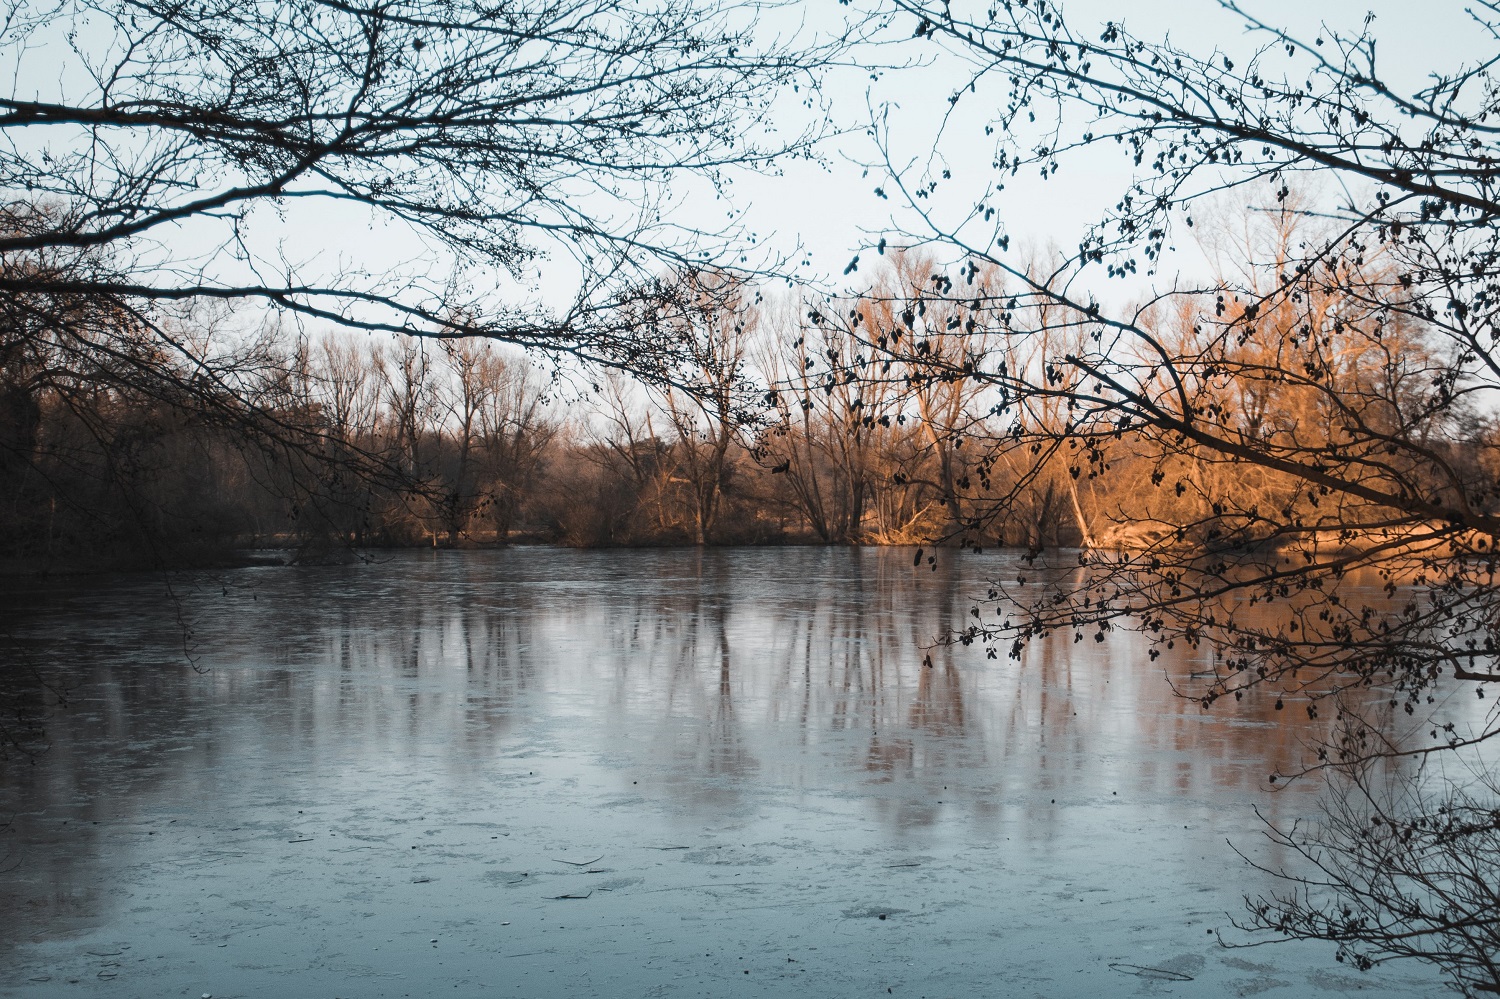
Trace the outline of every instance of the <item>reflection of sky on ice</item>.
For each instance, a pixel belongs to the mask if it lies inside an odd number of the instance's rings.
[[[122,580],[106,592],[27,596],[15,640],[67,674],[71,706],[54,717],[47,754],[4,764],[5,863],[0,899],[8,913],[0,994],[49,995],[88,986],[140,994],[521,995],[723,994],[729,986],[756,994],[1081,995],[1165,990],[1170,982],[1123,975],[1110,962],[1176,970],[1215,994],[1306,995],[1310,989],[1401,995],[1435,986],[1331,971],[1331,948],[1220,949],[1210,933],[1262,886],[1224,844],[1259,849],[1253,806],[1282,819],[1311,808],[1311,784],[1273,795],[1260,789],[1275,760],[1292,762],[1310,732],[1258,702],[1207,714],[1171,694],[1135,636],[1040,643],[1018,664],[973,648],[924,648],[946,622],[958,622],[1011,555],[944,557],[937,572],[912,569],[910,552],[807,549],[588,553],[532,549],[481,553],[403,553],[381,566],[246,570],[206,579],[183,599],[206,676],[187,669],[173,613],[153,576]]]

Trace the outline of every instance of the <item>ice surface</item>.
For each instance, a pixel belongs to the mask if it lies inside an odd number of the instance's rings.
[[[1137,636],[1075,644],[1066,636],[991,662],[980,647],[929,648],[1015,556],[945,554],[936,573],[912,568],[910,552],[808,549],[618,552],[404,552],[368,565],[248,569],[176,580],[123,576],[104,587],[12,592],[7,698],[51,698],[34,683],[38,667],[67,701],[49,714],[46,751],[0,763],[0,995],[261,996],[1183,996],[1441,995],[1437,976],[1419,967],[1363,974],[1334,965],[1331,946],[1223,947],[1244,895],[1270,887],[1225,841],[1269,861],[1253,808],[1280,822],[1313,810],[1313,782],[1270,794],[1266,774],[1298,758],[1311,731],[1253,701],[1208,712],[1170,693],[1165,671],[1192,672],[1198,661],[1151,662]]]

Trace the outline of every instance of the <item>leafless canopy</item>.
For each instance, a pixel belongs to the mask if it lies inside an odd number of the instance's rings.
[[[1359,698],[1424,720],[1437,693],[1479,695],[1500,677],[1500,592],[1494,577],[1500,530],[1500,467],[1493,413],[1500,394],[1500,94],[1491,57],[1434,71],[1413,94],[1388,83],[1372,24],[1299,38],[1263,22],[1234,0],[1218,5],[1245,28],[1242,47],[1195,50],[1135,36],[1121,22],[1081,26],[1048,0],[1005,0],[985,6],[893,0],[918,42],[969,70],[951,105],[985,102],[994,173],[954,219],[940,213],[945,163],[892,168],[888,188],[902,191],[919,221],[910,238],[943,243],[1005,276],[1004,292],[983,297],[997,349],[961,377],[983,380],[996,398],[990,427],[970,435],[994,457],[1070,483],[1085,549],[1075,568],[996,583],[993,604],[961,638],[1019,654],[1028,639],[1058,631],[1084,641],[1123,623],[1146,630],[1162,647],[1201,648],[1206,675],[1183,690],[1208,705],[1266,687],[1276,702],[1344,722],[1317,762],[1347,768],[1360,782],[1370,759],[1429,755],[1484,742],[1500,732],[1497,715],[1458,711],[1401,735],[1350,707]],[[1423,795],[1375,823],[1333,822],[1326,838],[1281,837],[1323,868],[1307,883],[1334,897],[1298,895],[1254,909],[1256,926],[1295,936],[1368,941],[1382,956],[1421,956],[1441,964],[1465,991],[1495,991],[1493,904],[1428,911],[1411,879],[1491,848],[1493,800]],[[1060,178],[1079,159],[1114,152],[1131,173],[1111,208],[1056,259],[1019,261],[1010,249],[1005,190],[1021,177]],[[1159,272],[1167,253],[1198,238],[1210,273],[1189,286]],[[1500,7],[1484,2],[1469,11],[1473,37],[1500,47]],[[1388,829],[1435,845],[1426,859],[1390,848]],[[979,540],[993,511],[976,501],[966,529]],[[1493,871],[1462,887],[1493,899]],[[979,298],[961,286],[949,298]]]
[[[518,276],[543,249],[571,252],[585,270],[583,302],[598,305],[593,293],[648,257],[693,255],[695,233],[674,225],[664,215],[665,181],[691,175],[713,184],[726,167],[762,164],[804,145],[813,132],[771,135],[769,109],[783,88],[809,84],[830,50],[771,36],[755,7],[733,3],[622,3],[594,0],[348,4],[332,0],[194,4],[13,2],[0,25],[0,52],[13,83],[0,102],[0,187],[5,193],[0,241],[0,288],[12,294],[105,299],[142,313],[156,303],[194,298],[252,298],[315,319],[409,334],[477,333],[551,347],[583,350],[575,315],[548,320],[452,282],[455,272],[493,283],[496,267]],[[375,226],[406,247],[391,258],[319,263],[307,235],[350,224]],[[265,245],[285,219],[298,246]]]
[[[824,127],[817,74],[843,42],[801,31],[793,13],[760,3],[614,0],[418,0],[365,4],[326,0],[184,3],[129,0],[13,0],[0,12],[0,176],[0,408],[9,416],[0,440],[0,471],[12,483],[44,477],[44,415],[67,410],[88,428],[90,454],[116,452],[113,401],[123,396],[186,420],[216,424],[283,453],[356,454],[280,401],[299,370],[287,333],[310,327],[447,338],[479,336],[630,368],[669,346],[632,327],[619,305],[662,267],[726,253],[739,233],[680,224],[673,203],[693,184],[711,196],[736,169],[768,169],[778,157],[807,152]],[[542,298],[535,270],[545,258],[577,289]],[[783,93],[805,104],[801,125],[786,120]]]
[[[1495,311],[1500,305],[1500,190],[1495,186],[1497,90],[1487,65],[1455,68],[1408,98],[1383,82],[1371,28],[1298,40],[1225,3],[1260,44],[1244,53],[1197,52],[1134,37],[1119,23],[1078,30],[1052,2],[1002,3],[987,11],[901,0],[915,35],[971,66],[971,82],[951,102],[994,99],[995,176],[956,223],[929,208],[944,180],[939,172],[894,174],[927,228],[913,237],[942,240],[1005,276],[1005,291],[983,297],[1004,345],[973,373],[997,393],[995,453],[1058,467],[1086,493],[1080,533],[1095,542],[1081,574],[1019,614],[1001,607],[991,627],[977,626],[969,638],[1018,639],[1065,628],[1085,635],[1128,618],[1169,642],[1210,640],[1226,651],[1219,676],[1198,693],[1206,702],[1272,680],[1310,699],[1352,683],[1391,682],[1415,705],[1443,670],[1479,682],[1494,679],[1500,604],[1491,580],[1500,509],[1488,419],[1500,388]],[[1081,149],[1103,143],[1118,148],[1135,170],[1113,209],[1057,260],[1018,262],[1008,249],[1004,186],[1022,171],[1055,177]],[[1150,272],[1167,246],[1210,231],[1203,245],[1217,273],[1192,287],[1171,285],[1125,307],[1106,306],[1100,283]],[[1241,227],[1237,254],[1219,253],[1231,225],[1212,216],[1233,191],[1261,221]],[[1430,587],[1427,600],[1395,600],[1395,587],[1412,581]],[[1320,177],[1331,198],[1297,193],[1302,177]],[[1016,346],[1045,338],[1048,349],[1018,365]],[[1392,749],[1356,741],[1349,755]],[[1496,22],[1478,17],[1475,28],[1496,38]],[[1249,605],[1280,605],[1287,613],[1269,617]],[[948,296],[962,302],[974,294],[960,285]],[[982,510],[969,525],[982,534]]]

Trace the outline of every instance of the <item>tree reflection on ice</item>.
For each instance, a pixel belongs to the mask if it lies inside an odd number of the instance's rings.
[[[909,552],[838,549],[589,552],[528,550],[397,554],[380,565],[238,570],[179,587],[205,676],[185,664],[175,614],[151,576],[6,595],[17,611],[9,641],[48,664],[49,680],[71,696],[46,717],[47,751],[0,762],[0,806],[12,868],[0,878],[0,954],[26,977],[95,976],[86,947],[124,943],[163,957],[122,964],[119,981],[141,994],[196,988],[216,994],[272,994],[291,973],[302,991],[335,991],[355,975],[396,996],[419,974],[426,990],[473,996],[502,981],[544,994],[720,991],[743,955],[770,994],[877,992],[920,981],[927,993],[968,993],[1004,980],[1050,995],[1109,994],[1120,984],[1109,963],[1186,969],[1209,989],[1249,988],[1209,934],[1266,882],[1223,844],[1256,840],[1255,805],[1279,823],[1313,811],[1315,781],[1267,794],[1265,776],[1300,755],[1310,724],[1253,701],[1209,712],[1170,694],[1165,671],[1192,672],[1198,661],[1151,662],[1134,637],[1035,643],[1017,663],[934,642],[1014,555],[950,555],[914,571]],[[1306,990],[1332,954],[1305,946],[1277,952],[1277,980]],[[9,704],[51,697],[14,669],[0,679]],[[1366,977],[1366,994],[1410,995],[1413,981]],[[599,872],[554,861],[604,855]]]

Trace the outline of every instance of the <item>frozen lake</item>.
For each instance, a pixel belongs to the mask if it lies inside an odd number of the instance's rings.
[[[1170,694],[1165,669],[1185,674],[1202,663],[1150,661],[1138,637],[1039,643],[1019,663],[972,648],[929,648],[1016,556],[946,554],[935,572],[913,569],[910,550],[587,551],[523,549],[491,552],[406,552],[373,565],[248,569],[175,579],[146,575],[47,589],[10,582],[4,703],[67,700],[47,715],[45,750],[0,764],[0,996],[985,996],[1440,996],[1439,980],[1416,967],[1362,974],[1334,963],[1331,944],[1225,949],[1244,895],[1271,888],[1225,841],[1270,862],[1253,808],[1282,822],[1316,807],[1313,782],[1270,794],[1265,776],[1298,759],[1311,732],[1267,704],[1222,705],[1210,713]]]

